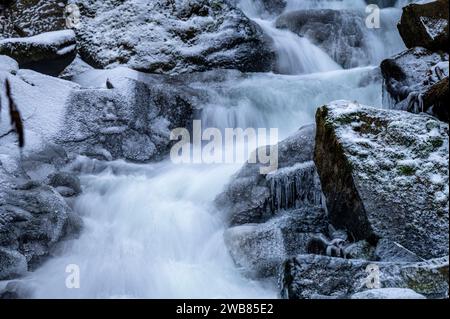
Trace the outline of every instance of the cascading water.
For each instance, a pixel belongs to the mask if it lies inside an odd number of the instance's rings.
[[[251,280],[242,276],[229,257],[222,237],[224,224],[219,212],[215,211],[212,201],[223,189],[230,177],[241,165],[218,164],[214,165],[176,165],[168,161],[156,164],[136,165],[118,161],[109,164],[110,168],[98,173],[92,170],[93,159],[79,158],[77,165],[83,176],[83,194],[76,200],[75,209],[82,215],[85,225],[79,238],[65,242],[55,254],[57,255],[25,279],[34,289],[34,297],[78,298],[82,297],[155,298],[277,298],[277,290],[274,284]],[[274,40],[280,60],[279,66],[281,73],[302,75],[255,74],[233,78],[217,86],[207,86],[201,83],[192,83],[207,90],[211,102],[204,105],[201,117],[204,127],[279,128],[279,139],[285,138],[303,125],[313,122],[315,110],[320,105],[336,99],[352,99],[362,103],[377,106],[381,106],[381,83],[375,66],[343,70],[325,53],[306,39],[302,39],[290,32],[274,29],[272,22],[254,18]],[[80,289],[67,289],[65,285],[66,265],[77,264],[80,269]],[[354,6],[354,1],[299,1],[289,0],[287,10],[297,4],[309,3],[313,7]]]
[[[340,69],[342,68],[318,47],[312,44],[307,38],[299,37],[290,31],[286,30],[281,30],[274,27],[271,22],[258,19],[254,19],[262,27],[266,34],[270,36],[273,40],[275,49],[277,53],[277,72],[284,74],[305,74],[319,72],[323,72]]]

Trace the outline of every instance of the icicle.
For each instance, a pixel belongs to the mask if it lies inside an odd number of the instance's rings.
[[[319,177],[318,177],[314,163],[310,160],[309,162],[298,164],[288,168],[279,170],[275,173],[268,176],[271,189],[271,200],[270,204],[272,211],[278,211],[284,209],[299,208],[303,206],[322,206],[322,195]]]

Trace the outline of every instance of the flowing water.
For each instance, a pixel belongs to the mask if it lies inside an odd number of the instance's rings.
[[[79,238],[65,242],[54,257],[25,279],[34,287],[34,297],[77,298],[83,297],[122,298],[274,298],[278,296],[274,281],[256,281],[245,278],[236,267],[228,254],[223,239],[224,221],[211,203],[242,164],[193,165],[176,165],[168,161],[156,164],[138,165],[117,161],[109,164],[109,168],[100,173],[92,173],[92,160],[81,158],[77,162],[82,168],[83,194],[76,200],[75,209],[83,218],[85,225]],[[289,31],[274,29],[272,20],[263,20],[252,11],[252,2],[242,0],[242,8],[273,38],[278,53],[280,74],[254,74],[226,81],[219,87],[206,87],[213,102],[204,105],[201,117],[205,126],[224,129],[228,127],[279,128],[279,138],[283,139],[303,125],[313,122],[316,108],[332,100],[349,99],[375,106],[381,106],[381,81],[375,66],[366,66],[344,71],[323,51],[306,38],[301,38]],[[288,0],[288,10],[304,8],[306,2],[311,7],[353,8],[355,1],[300,1]],[[80,289],[66,289],[66,265],[77,264],[80,269]],[[388,56],[393,49],[378,45],[379,56]],[[395,29],[394,18],[391,23],[383,35],[388,37]],[[399,10],[389,9],[388,17],[399,17]],[[364,9],[363,2],[359,1],[358,7]]]

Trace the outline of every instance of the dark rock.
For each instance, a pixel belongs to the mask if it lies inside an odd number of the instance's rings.
[[[381,239],[378,243],[375,250],[375,255],[377,259],[381,261],[392,262],[418,262],[423,260],[414,253],[397,243],[386,239]]]
[[[396,0],[366,0],[366,3],[369,4],[374,4],[381,8],[394,7],[398,1]]]
[[[422,103],[424,107],[428,106],[427,112],[446,122],[449,122],[450,104],[449,95],[449,78],[448,76],[434,84],[427,90],[423,93],[422,98]]]
[[[23,172],[32,180],[40,182],[44,182],[50,175],[54,174],[65,167],[70,161],[66,152],[62,146],[49,142],[41,146],[41,148],[24,156],[21,165]]]
[[[58,172],[52,174],[48,176],[48,185],[55,187],[60,194],[62,190],[67,196],[72,196],[80,194],[82,190],[81,189],[80,180],[75,174],[67,172]],[[69,190],[61,189],[61,187],[67,188]]]
[[[396,242],[423,258],[427,259],[448,255],[448,229],[449,225],[448,212],[448,124],[434,119],[399,111],[390,111],[372,108],[345,101],[338,101],[318,109],[316,116],[317,125],[316,146],[314,156],[326,200],[330,222],[338,228],[345,229],[358,240],[364,239],[374,245],[380,237]]]
[[[356,293],[364,292],[371,287],[371,268],[379,274],[379,282],[380,288],[408,288],[429,298],[448,298],[449,280],[448,274],[449,268],[448,257],[438,258],[424,262],[414,263],[375,262],[356,259],[348,259],[336,258],[314,255],[300,255],[286,261],[283,266],[283,270],[280,277],[281,291],[281,297],[289,299],[311,299],[318,295],[339,298],[347,298]]]
[[[45,33],[30,37],[24,38],[12,38],[0,40],[0,54],[7,55],[11,57],[17,61],[20,68],[34,70],[41,73],[49,75],[57,75],[63,71],[76,57],[76,44],[75,33],[70,30],[64,30]]]
[[[438,0],[423,4],[410,4],[404,7],[400,23],[398,25],[399,32],[408,48],[419,47],[423,47],[433,51],[439,50],[448,51],[448,35],[449,31],[448,27],[449,13],[449,0]]]
[[[365,240],[362,240],[351,244],[346,247],[345,248],[346,257],[352,259],[374,260],[375,258],[375,249],[370,243]]]
[[[448,85],[448,54],[440,53],[433,53],[423,48],[414,48],[399,54],[389,59],[384,60],[381,64],[381,69],[384,79],[384,83],[383,104],[389,108],[403,110],[415,113],[424,112],[437,117],[441,120],[449,122]]]
[[[225,1],[209,0],[153,1],[140,2],[132,1],[100,1],[78,0],[74,2],[79,5],[81,12],[81,26],[76,29],[80,54],[84,61],[98,68],[109,68],[119,65],[125,65],[136,70],[154,73],[179,73],[208,70],[216,68],[237,69],[246,72],[271,71],[274,57],[270,39],[264,35],[259,26],[247,18],[242,12]]]

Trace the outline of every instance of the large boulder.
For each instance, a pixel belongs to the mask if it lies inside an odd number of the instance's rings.
[[[328,225],[325,210],[318,208],[303,208],[280,213],[279,215],[262,224],[248,224],[230,228],[224,233],[225,242],[232,258],[237,266],[248,276],[253,277],[259,277],[276,276],[283,261],[290,257],[307,253],[307,243],[314,236],[318,234],[325,233]]]
[[[410,4],[404,7],[402,16],[398,28],[404,42],[408,48],[417,47],[423,47],[433,51],[439,50],[448,51],[448,36],[449,30],[448,26],[449,14],[449,0],[437,0],[422,4]]]
[[[19,37],[27,37],[46,32],[62,30],[66,28],[65,15],[65,8],[68,2],[67,0],[12,0],[2,2],[4,13],[4,23],[0,26],[3,30],[0,29],[0,38]]]
[[[266,175],[260,173],[261,163],[253,164],[247,163],[233,178],[223,193],[216,198],[215,203],[223,212],[232,227],[248,223],[262,223],[270,219],[278,211],[305,207],[306,206],[313,207],[322,205],[320,184],[313,160],[313,156],[315,129],[314,125],[309,125],[302,128],[292,136],[278,144],[278,169]]]
[[[105,1],[75,0],[81,11],[81,25],[76,29],[81,57],[90,64],[99,68],[109,68],[119,65],[125,65],[136,70],[155,73],[176,73],[200,71],[216,68],[238,69],[242,71],[271,71],[274,57],[269,38],[265,36],[259,26],[247,18],[242,12],[225,1],[212,0],[148,1],[127,0],[123,1],[111,0]]]
[[[448,125],[433,118],[400,111],[391,111],[373,108],[346,101],[337,101],[319,108],[316,115],[317,129],[315,152],[314,156],[326,201],[330,220],[337,228],[346,229],[357,239],[365,239],[374,244],[381,238],[390,239],[421,257],[426,259],[448,255],[449,247],[449,215],[448,160],[449,156]]]
[[[178,81],[172,77],[162,76],[141,75],[131,70],[123,69],[128,72],[133,78],[104,71],[93,71],[94,76],[103,78],[103,87],[108,82],[108,87],[86,88],[72,91],[67,102],[67,110],[62,129],[56,141],[71,153],[84,155],[105,160],[110,160],[122,158],[134,162],[146,162],[158,160],[167,155],[173,142],[170,138],[171,129],[189,127],[194,115],[195,101],[196,96],[199,92],[188,88],[182,80]],[[92,76],[87,74],[87,79]]]
[[[414,48],[403,52],[391,58],[384,60],[381,64],[381,70],[385,80],[383,86],[383,104],[387,107],[394,109],[403,110],[415,113],[425,112],[437,117],[441,120],[449,122],[448,85],[449,67],[448,60],[449,58],[447,53],[435,53],[423,48]]]
[[[6,55],[11,57],[17,61],[21,69],[31,69],[44,74],[53,75],[57,75],[63,71],[76,57],[76,44],[75,33],[71,30],[64,30],[44,33],[34,36],[23,38],[11,38],[0,40],[0,55]]]
[[[92,70],[75,78],[80,84],[43,75],[29,70],[19,70],[15,76],[0,71],[0,80],[4,75],[9,77],[15,102],[24,120],[25,133],[24,168],[29,176],[38,181],[44,181],[50,174],[55,172],[55,163],[46,154],[55,159],[60,159],[59,153],[67,153],[69,158],[79,155],[84,155],[104,160],[126,159],[133,162],[146,162],[158,160],[166,156],[174,141],[170,141],[170,133],[173,128],[188,128],[194,115],[195,107],[198,103],[199,90],[191,89],[188,84],[191,78],[187,78],[145,74],[124,68],[113,70]],[[8,123],[3,121],[0,126],[0,134],[7,133],[10,128]],[[8,144],[0,144],[0,154],[5,147],[5,154],[15,154],[17,150],[6,150]],[[14,143],[12,133],[4,137]],[[58,170],[64,165],[58,165]],[[63,159],[64,164],[68,163]]]
[[[369,293],[366,289],[375,288],[403,288],[410,289],[429,298],[448,298],[449,281],[449,261],[448,256],[423,262],[415,263],[374,262],[355,259],[347,259],[313,255],[300,255],[285,261],[279,280],[281,285],[281,297],[291,299],[338,298],[348,298],[357,293],[362,293],[367,297]],[[394,298],[404,298],[400,294]],[[411,295],[409,290],[405,297]]]

